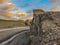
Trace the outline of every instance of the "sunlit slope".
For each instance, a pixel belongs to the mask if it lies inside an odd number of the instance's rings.
[[[6,20],[0,19],[0,28],[7,28],[16,27],[25,26],[25,22],[22,20]]]

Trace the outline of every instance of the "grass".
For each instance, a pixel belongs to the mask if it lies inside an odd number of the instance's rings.
[[[16,27],[25,26],[25,22],[22,20],[6,20],[0,19],[0,28],[7,28]]]

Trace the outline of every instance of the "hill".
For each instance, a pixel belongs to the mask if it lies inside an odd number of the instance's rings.
[[[7,28],[16,27],[25,26],[25,22],[22,20],[6,20],[0,19],[0,29],[3,28]]]

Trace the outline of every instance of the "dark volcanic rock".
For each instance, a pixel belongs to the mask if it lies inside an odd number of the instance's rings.
[[[60,12],[45,12],[41,10],[34,10],[33,12],[34,12],[33,19],[31,23],[31,26],[30,27],[31,27],[31,35],[33,35],[33,38],[32,38],[32,45],[60,45],[60,21],[59,21],[60,20]],[[36,37],[38,37],[36,38]],[[38,39],[37,39],[38,38]],[[36,42],[37,42],[37,43]],[[39,43],[38,43],[39,42]],[[35,43],[35,44],[34,44]]]

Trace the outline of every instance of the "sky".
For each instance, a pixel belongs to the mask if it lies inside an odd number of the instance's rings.
[[[34,9],[38,9],[36,8],[41,9],[48,11],[52,8],[53,8],[53,6],[57,7],[55,6],[60,6],[60,0],[9,0],[13,3],[17,5],[16,6],[21,8],[23,10],[21,11],[26,11]]]
[[[45,11],[60,11],[60,0],[0,0],[0,19],[6,19],[11,20],[15,20],[24,19],[22,20],[28,19],[32,19],[33,18],[33,14],[32,10],[35,9],[41,9]]]
[[[36,9],[41,9],[45,11],[60,11],[60,0],[12,0],[14,1],[9,0],[13,3],[16,4],[17,7],[21,8],[21,11],[30,12],[26,14],[29,14],[27,15],[29,16],[25,17],[26,18],[29,17],[28,18],[33,16],[33,14],[31,10]]]

